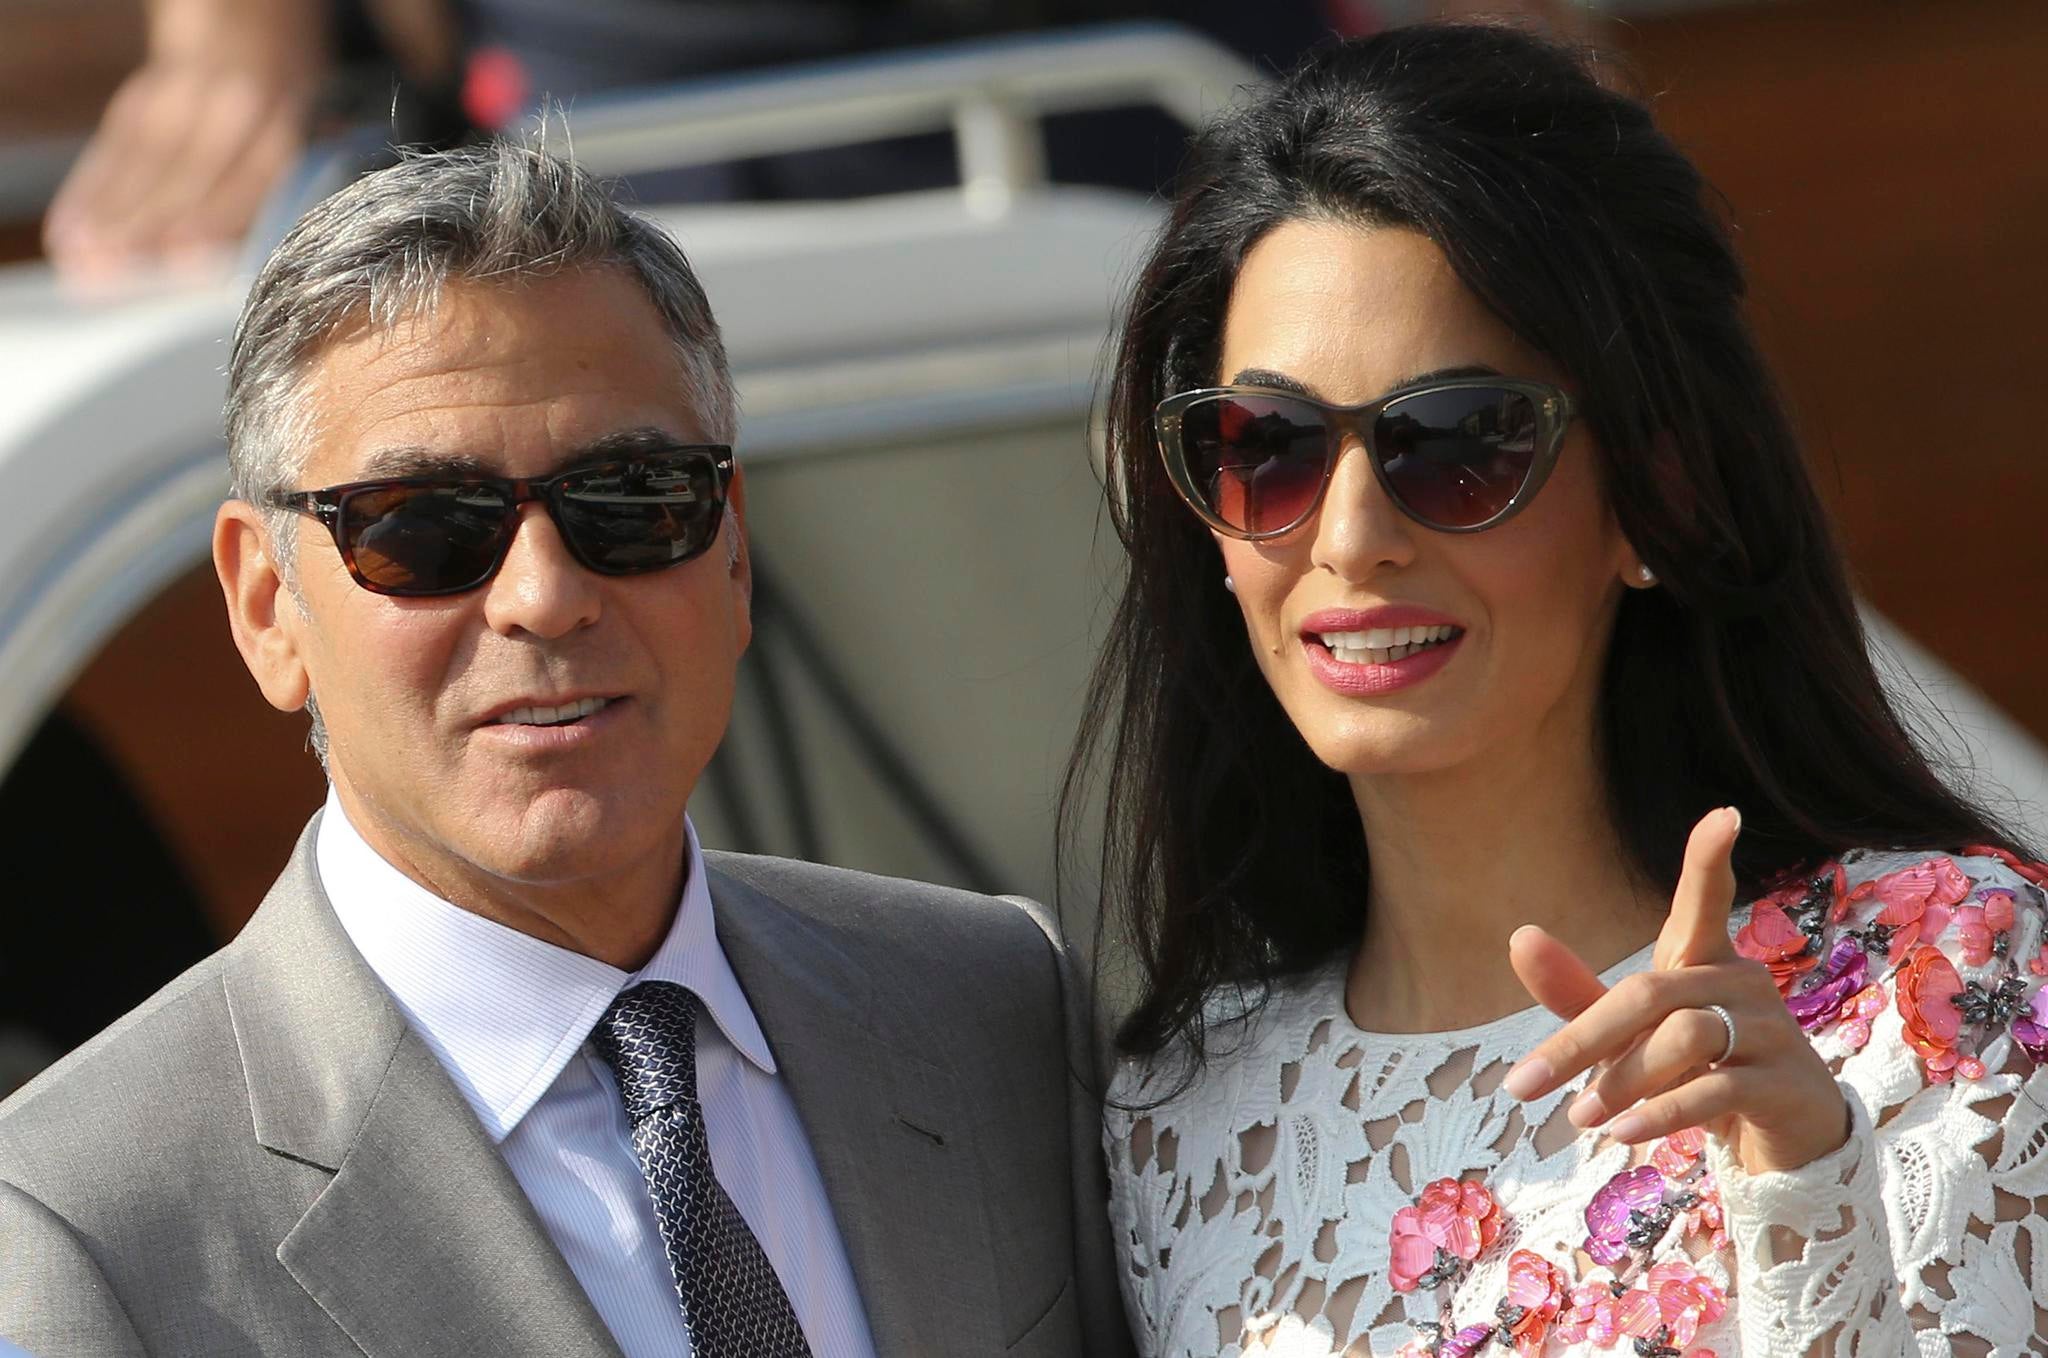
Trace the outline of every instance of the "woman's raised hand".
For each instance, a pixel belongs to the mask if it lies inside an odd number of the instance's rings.
[[[1748,1173],[1797,1168],[1842,1146],[1850,1125],[1845,1101],[1829,1070],[1790,1015],[1767,969],[1735,952],[1728,929],[1737,884],[1730,861],[1741,818],[1732,807],[1703,816],[1691,834],[1669,916],[1655,946],[1653,967],[1607,988],[1574,952],[1539,927],[1525,924],[1510,940],[1510,959],[1519,979],[1536,1000],[1569,1021],[1510,1071],[1503,1088],[1524,1101],[1546,1095],[1591,1067],[1598,1072],[1567,1112],[1579,1127],[1603,1126],[1615,1140],[1637,1144],[1695,1125],[1719,1137]]]

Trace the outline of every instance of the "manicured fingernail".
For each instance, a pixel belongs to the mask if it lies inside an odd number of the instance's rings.
[[[1573,1101],[1567,1112],[1568,1121],[1581,1128],[1594,1127],[1606,1119],[1609,1112],[1597,1091],[1589,1088],[1584,1091]]]
[[[1644,1119],[1636,1113],[1625,1113],[1606,1128],[1607,1136],[1618,1142],[1631,1143],[1642,1139],[1645,1123]]]
[[[1503,1081],[1503,1089],[1513,1098],[1526,1100],[1550,1082],[1554,1071],[1546,1059],[1532,1058],[1513,1068]]]
[[[1532,932],[1540,932],[1539,927],[1532,923],[1526,923],[1516,928],[1511,934],[1509,940],[1511,947],[1523,936]]]
[[[1724,809],[1730,821],[1730,828],[1732,833],[1739,835],[1742,827],[1742,816],[1739,808],[1731,805]]]

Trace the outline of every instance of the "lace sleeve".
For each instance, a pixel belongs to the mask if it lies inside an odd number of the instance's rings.
[[[1139,1098],[1137,1067],[1127,1064],[1118,1070],[1110,1086],[1104,1114],[1104,1148],[1110,1183],[1109,1213],[1125,1309],[1141,1358],[1150,1358],[1159,1351],[1156,1248],[1152,1239],[1157,1207],[1153,1197],[1170,1189],[1170,1178],[1157,1166],[1151,1119],[1125,1107]]]
[[[1771,966],[1790,1007],[1834,1070],[1852,1108],[1852,1133],[1842,1149],[1796,1171],[1750,1176],[1716,1147],[1715,1162],[1734,1251],[1744,1358],[1845,1358],[1852,1354],[1988,1355],[2009,1358],[2048,1353],[2048,1082],[2036,1063],[2048,1059],[2048,949],[2043,949],[2046,868],[1976,849],[1973,857],[1868,856],[1758,903],[1738,940],[1738,950]]]

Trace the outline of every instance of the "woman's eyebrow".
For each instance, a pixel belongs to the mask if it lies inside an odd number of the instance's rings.
[[[1292,392],[1311,399],[1320,400],[1320,396],[1308,385],[1297,379],[1280,372],[1259,368],[1247,368],[1239,371],[1231,380],[1230,385],[1265,387]]]
[[[1403,377],[1388,390],[1399,390],[1434,382],[1471,377],[1498,377],[1503,375],[1499,370],[1485,364],[1472,364],[1441,368]]]
[[[1231,385],[1256,386],[1289,391],[1313,400],[1324,400],[1314,388],[1298,379],[1281,372],[1260,368],[1247,368],[1239,371],[1231,380]],[[1441,368],[1404,376],[1387,388],[1390,393],[1435,382],[1470,377],[1501,377],[1499,370],[1485,364],[1468,364]]]

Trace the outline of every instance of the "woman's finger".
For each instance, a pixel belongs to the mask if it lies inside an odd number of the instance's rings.
[[[1512,1097],[1528,1099],[1542,1096],[1595,1064],[1615,1059],[1676,1010],[1728,1003],[1756,983],[1746,962],[1719,966],[1698,966],[1675,971],[1637,973],[1617,983],[1565,1027],[1538,1045],[1508,1076],[1503,1086]]]
[[[1599,1125],[1613,1115],[1679,1085],[1720,1060],[1727,1045],[1727,1030],[1716,1015],[1707,1009],[1680,1009],[1665,1017],[1648,1036],[1615,1059],[1574,1101],[1567,1112],[1570,1121],[1581,1128]]]
[[[1731,858],[1742,821],[1737,809],[1725,806],[1700,819],[1689,836],[1680,878],[1674,892],[1671,909],[1654,949],[1653,967],[1663,970],[1723,961],[1735,956],[1728,926],[1737,886]]]
[[[1611,1139],[1628,1144],[1640,1144],[1692,1126],[1707,1126],[1756,1101],[1749,1088],[1762,1077],[1759,1072],[1717,1067],[1614,1118],[1604,1130]]]
[[[1509,940],[1510,964],[1528,993],[1539,1003],[1562,1018],[1574,1019],[1607,992],[1607,987],[1576,953],[1541,927],[1531,924],[1518,928]]]

